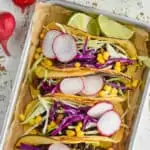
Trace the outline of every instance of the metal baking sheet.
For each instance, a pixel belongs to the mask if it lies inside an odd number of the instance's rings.
[[[20,88],[21,83],[24,77],[24,74],[27,61],[27,58],[29,54],[29,50],[31,38],[31,34],[32,20],[31,22],[26,40],[23,52],[21,59],[20,65],[18,71],[14,85],[10,99],[11,99],[11,103],[9,105],[8,110],[6,114],[6,119],[5,117],[4,125],[2,131],[2,138],[0,141],[0,149],[2,150],[6,139],[7,134],[9,130],[9,127],[11,123],[13,116],[14,109],[17,102],[18,93]],[[114,15],[111,13],[101,10],[93,8],[91,8],[75,4],[69,3],[71,2],[66,2],[59,0],[51,0],[45,3],[50,4],[55,4],[59,5],[72,9],[88,13],[97,14],[102,14],[110,17],[116,20],[117,20],[131,24],[137,25],[142,27],[148,30],[150,30],[150,25],[146,24],[136,20],[125,17],[117,16],[119,15]],[[134,139],[135,139],[138,128],[139,123],[143,112],[143,106],[145,103],[145,101],[148,101],[148,90],[150,79],[149,80],[150,76],[149,70],[146,74],[146,87],[143,94],[142,100],[137,117],[134,127],[129,146],[129,150],[133,150],[132,149],[134,145]]]

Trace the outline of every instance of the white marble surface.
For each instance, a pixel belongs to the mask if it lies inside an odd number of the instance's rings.
[[[9,101],[9,98],[11,91],[13,83],[18,66],[20,58],[21,53],[23,48],[25,38],[29,22],[31,14],[32,14],[32,8],[26,10],[26,13],[24,14],[21,13],[20,9],[13,5],[12,0],[0,0],[0,10],[3,11],[9,11],[13,13],[15,17],[17,22],[17,26],[8,46],[12,55],[13,56],[9,58],[5,56],[5,57],[4,61],[0,62],[1,63],[5,65],[7,69],[7,72],[0,72],[0,129],[1,129],[6,110],[7,110],[8,103],[11,102],[11,98]],[[125,16],[126,16],[140,20],[143,22],[150,23],[150,1],[148,0],[67,0],[69,1],[83,5],[89,6],[102,9],[118,14]],[[134,150],[148,150],[150,146],[150,141],[149,143],[150,135],[150,116],[148,108],[148,103],[146,103],[144,107],[146,107],[146,111],[142,117],[142,118],[141,122],[145,122],[145,125],[139,127],[138,137],[135,141],[135,145]],[[1,47],[0,49],[0,56],[4,56],[4,52],[3,54]]]

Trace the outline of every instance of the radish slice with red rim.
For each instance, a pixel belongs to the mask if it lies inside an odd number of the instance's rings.
[[[60,31],[54,30],[50,30],[52,31],[47,32],[42,44],[43,53],[45,57],[53,59],[56,58],[55,53],[53,51],[52,47],[54,39],[59,35],[62,34]]]
[[[108,111],[113,110],[113,104],[109,102],[103,102],[99,103],[94,106],[90,109],[89,110],[87,113],[89,116],[96,118],[98,118],[103,114]]]
[[[113,135],[114,134],[120,129],[121,123],[121,119],[118,113],[114,111],[110,111],[106,112],[102,115],[98,121],[97,126],[98,129],[101,135],[106,136],[108,137]]]
[[[62,93],[67,94],[76,94],[80,92],[81,92],[81,91],[84,87],[82,78],[78,77],[76,78],[66,78],[61,81],[60,85],[60,89]]]
[[[67,145],[60,143],[57,143],[50,145],[48,149],[49,150],[70,150],[70,149]]]
[[[63,34],[58,36],[57,36],[54,41],[53,44],[53,50],[55,54],[57,59],[59,60],[57,61],[64,62],[62,63],[68,62],[74,59],[74,58],[77,54],[77,48],[75,40],[71,35],[67,34]]]
[[[82,92],[85,96],[86,95],[94,95],[98,93],[103,87],[104,83],[103,78],[101,75],[95,75],[91,76],[83,77],[84,86],[84,90],[83,88]]]

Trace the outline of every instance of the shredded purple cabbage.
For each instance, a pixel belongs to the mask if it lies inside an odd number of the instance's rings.
[[[83,131],[85,129],[89,121],[89,116],[85,116],[83,123]]]
[[[64,113],[65,113],[69,115],[75,115],[79,113],[80,112],[74,109],[64,109]]]
[[[58,92],[59,90],[59,84],[53,85],[48,85],[50,84],[46,81],[44,82],[43,82],[40,88],[41,94],[44,95],[49,93],[54,94]]]
[[[93,118],[90,116],[86,115],[83,122],[83,130],[84,130],[89,122],[97,123],[97,119]]]
[[[129,89],[124,86],[126,85],[119,85],[116,83],[108,82],[106,83],[113,87],[117,89],[125,90]]]
[[[51,106],[50,111],[50,115],[49,116],[50,120],[54,121],[55,120],[56,112],[56,111],[58,107],[58,103],[56,102],[54,102]]]
[[[56,136],[57,135],[64,129],[76,122],[81,121],[83,120],[85,116],[82,114],[78,115],[75,115],[64,118],[62,122],[56,130],[52,131],[51,136]]]
[[[104,68],[114,64],[116,62],[120,62],[125,65],[125,64],[130,65],[134,63],[134,61],[129,59],[123,58],[113,58],[109,59],[105,64],[96,63],[95,66],[95,67],[101,69],[99,68]]]
[[[84,61],[88,62],[93,61],[97,58],[96,57],[94,54],[77,54],[77,55],[74,60],[74,61],[78,61],[83,62]]]
[[[20,149],[21,150],[41,150],[41,149],[35,146],[34,146],[27,144],[21,144]]]

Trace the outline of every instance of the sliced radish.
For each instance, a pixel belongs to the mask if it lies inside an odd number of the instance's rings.
[[[70,35],[66,34],[62,34],[62,35],[57,36],[54,41],[53,44],[53,50],[55,54],[57,59],[61,62],[68,62],[72,60],[77,54],[77,49],[75,39]]]
[[[50,145],[48,149],[49,150],[70,150],[70,149],[67,145],[60,143],[57,143]]]
[[[55,54],[52,49],[52,45],[54,40],[56,37],[57,36],[61,34],[62,34],[62,33],[56,30],[52,30],[48,32],[45,37],[43,41],[43,43],[42,47],[44,56],[48,57],[46,58],[51,58],[52,59],[56,58]]]
[[[96,118],[98,118],[103,114],[108,111],[113,110],[113,105],[109,102],[103,102],[99,103],[94,106],[90,109],[89,110],[87,113],[89,116]]]
[[[86,95],[94,95],[98,93],[103,87],[104,83],[103,78],[101,75],[95,75],[91,76],[88,76],[83,78],[84,85],[84,89],[82,91],[83,94]]]
[[[81,91],[84,87],[83,80],[79,77],[75,78],[66,78],[61,81],[60,85],[60,89],[62,93],[67,94],[76,94],[80,92],[81,92]]]
[[[119,115],[119,114],[114,111],[107,111],[109,112],[105,112],[100,118],[97,124],[97,127],[101,135],[106,136],[108,137],[113,135],[114,134],[120,129],[121,123],[121,119]]]

